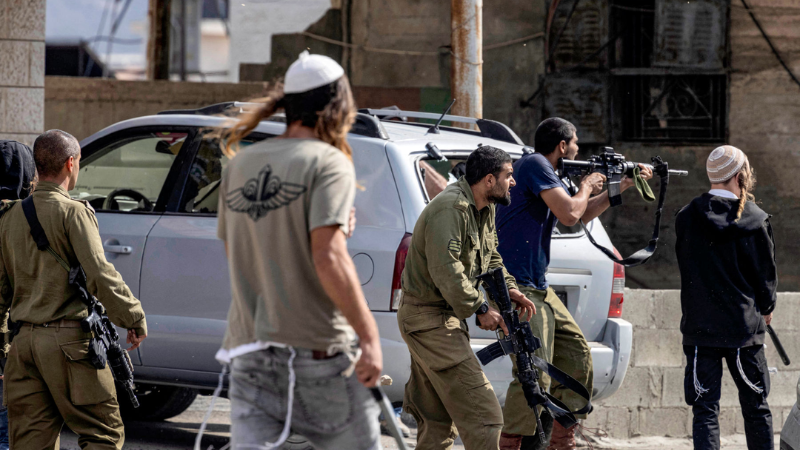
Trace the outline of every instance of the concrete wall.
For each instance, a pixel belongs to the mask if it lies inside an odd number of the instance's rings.
[[[260,96],[266,87],[266,83],[184,83],[165,81],[126,81],[65,77],[46,77],[44,93],[45,100],[44,117],[44,129],[58,128],[68,132],[80,140],[110,125],[123,120],[151,114],[170,109],[189,109],[227,101],[241,101]]]
[[[0,139],[12,139],[31,144],[37,134],[44,130],[44,104],[45,0],[0,0]]]
[[[692,410],[684,403],[683,380],[686,361],[683,354],[679,327],[681,315],[679,291],[626,290],[622,317],[633,324],[633,350],[630,366],[620,390],[610,398],[596,403],[594,411],[584,425],[604,429],[611,437],[622,438],[642,436],[663,436],[682,437],[691,435]],[[794,364],[787,366],[783,365],[768,337],[766,354],[769,367],[778,367],[778,374],[771,374],[771,388],[768,400],[773,416],[774,431],[778,433],[797,398],[797,385],[800,372],[796,363],[800,354],[800,293],[779,294],[773,325]],[[737,390],[726,367],[723,372],[720,424],[722,435],[744,433],[743,421],[738,403]]]

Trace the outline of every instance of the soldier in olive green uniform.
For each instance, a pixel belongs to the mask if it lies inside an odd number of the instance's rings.
[[[79,443],[82,449],[122,449],[124,430],[116,397],[113,376],[108,366],[102,370],[95,369],[88,360],[91,334],[81,331],[79,320],[87,316],[86,306],[76,297],[75,289],[68,285],[68,274],[54,256],[37,248],[22,208],[17,202],[5,209],[0,221],[0,317],[10,308],[11,319],[21,324],[20,331],[11,344],[5,369],[4,400],[8,406],[11,448],[18,450],[56,449],[63,423],[79,435]],[[76,138],[54,129],[42,135],[34,143],[34,157],[41,181],[32,196],[39,220],[54,252],[72,266],[81,264],[86,272],[88,288],[106,307],[109,318],[116,324],[128,329],[128,342],[136,347],[147,334],[144,311],[119,274],[105,258],[94,210],[86,203],[72,200],[67,191],[75,186],[79,168],[80,148]]]
[[[418,447],[424,449],[450,449],[459,432],[467,450],[497,449],[503,422],[501,408],[492,388],[471,348],[466,318],[480,313],[481,328],[495,330],[498,325],[505,329],[499,312],[487,304],[479,291],[475,277],[490,269],[503,266],[497,247],[494,217],[496,203],[508,203],[508,188],[514,185],[510,156],[501,150],[486,146],[472,153],[467,162],[467,174],[433,199],[424,210],[416,223],[402,278],[403,295],[398,313],[400,331],[409,348],[411,356],[411,377],[406,385],[404,403],[406,411],[414,416],[418,425]],[[528,317],[534,313],[533,304],[519,292],[513,278],[505,274],[512,299]]]

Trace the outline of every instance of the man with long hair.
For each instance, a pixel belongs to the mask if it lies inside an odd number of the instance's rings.
[[[766,399],[771,388],[763,344],[766,326],[770,324],[776,303],[777,273],[773,235],[768,215],[755,204],[752,193],[755,182],[754,173],[745,154],[737,148],[727,145],[714,149],[707,161],[707,172],[712,190],[696,198],[678,213],[676,221],[676,252],[680,270],[682,317],[680,326],[687,363],[684,382],[685,400],[693,409],[693,437],[695,449],[720,449],[718,418],[723,358],[737,387],[744,420],[748,450],[773,449],[772,416]]]
[[[223,346],[216,358],[231,365],[230,387],[232,448],[279,448],[292,431],[303,435],[318,449],[374,450],[379,447],[378,407],[366,387],[375,386],[383,366],[377,326],[367,304],[346,243],[356,186],[351,148],[345,139],[357,113],[349,84],[341,66],[328,57],[304,53],[287,70],[284,86],[278,85],[261,101],[262,105],[219,133],[227,154],[235,155],[222,173],[219,198],[218,237],[224,241],[229,261],[232,299]],[[236,152],[238,142],[259,124],[280,109],[285,110],[287,127],[282,135]]]

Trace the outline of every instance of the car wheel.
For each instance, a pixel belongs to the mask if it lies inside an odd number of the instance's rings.
[[[117,389],[120,408],[123,419],[130,420],[148,420],[155,421],[164,420],[178,415],[185,411],[197,397],[198,393],[196,389],[172,386],[143,384],[137,383],[135,391],[140,404],[139,408],[134,408],[123,389]]]

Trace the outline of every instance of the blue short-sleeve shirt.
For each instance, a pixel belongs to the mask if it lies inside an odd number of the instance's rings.
[[[511,204],[507,206],[498,205],[496,219],[496,224],[499,242],[498,250],[508,271],[520,284],[542,290],[547,288],[546,274],[550,259],[550,248],[551,238],[557,219],[540,196],[541,191],[561,187],[569,194],[568,188],[558,177],[551,163],[541,153],[526,154],[514,163],[514,177],[517,185],[511,188]]]

